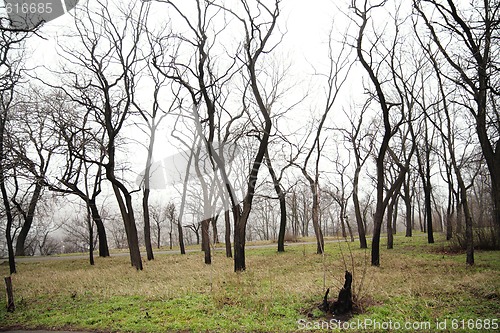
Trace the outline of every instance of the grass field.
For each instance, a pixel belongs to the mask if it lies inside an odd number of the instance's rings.
[[[12,277],[17,311],[8,314],[3,304],[0,310],[0,328],[34,328],[119,332],[302,332],[327,330],[339,326],[337,322],[323,317],[317,306],[321,301],[326,287],[334,288],[331,297],[336,297],[343,283],[345,267],[354,273],[354,287],[361,312],[342,325],[350,325],[348,332],[367,331],[433,331],[493,332],[500,319],[500,252],[476,252],[476,265],[470,269],[465,266],[465,254],[448,254],[445,241],[439,237],[434,245],[425,244],[426,237],[396,237],[394,250],[381,250],[381,268],[369,267],[369,252],[358,249],[358,243],[327,243],[325,257],[314,254],[315,245],[288,246],[285,253],[279,254],[272,248],[247,250],[247,271],[239,274],[233,273],[233,260],[225,258],[223,252],[216,253],[211,266],[204,265],[202,253],[192,253],[185,255],[158,255],[154,261],[144,263],[144,271],[138,272],[131,268],[127,257],[97,258],[95,266],[89,266],[86,259],[18,263],[18,273]],[[8,264],[2,264],[0,270],[4,277],[8,275]]]

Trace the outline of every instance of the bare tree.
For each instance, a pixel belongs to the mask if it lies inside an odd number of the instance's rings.
[[[500,3],[496,1],[474,1],[470,3],[457,5],[454,0],[448,0],[443,2],[432,0],[413,1],[414,8],[427,30],[440,57],[449,65],[446,69],[443,65],[438,68],[444,79],[449,80],[462,89],[462,93],[457,99],[449,102],[457,103],[466,109],[475,121],[476,133],[490,174],[497,245],[500,244],[500,116],[498,109],[500,90],[498,75],[498,57],[500,50],[498,41],[500,37],[498,25],[500,14]]]
[[[48,101],[52,98],[49,94],[45,96],[34,87],[29,87],[22,99],[17,101],[15,108],[16,115],[15,126],[12,130],[12,143],[11,148],[14,158],[19,162],[15,172],[14,184],[15,192],[11,200],[23,218],[23,224],[16,241],[16,256],[25,256],[25,243],[32,226],[35,215],[37,205],[42,195],[45,185],[45,179],[48,175],[52,159],[61,147],[61,134],[53,131],[53,126],[50,115],[50,105]]]
[[[368,129],[366,125],[363,128],[363,122],[366,121],[366,112],[370,104],[370,100],[367,100],[361,108],[358,116],[355,112],[345,112],[345,113],[349,120],[350,126],[348,129],[343,128],[337,129],[342,133],[344,140],[350,144],[352,148],[352,152],[354,156],[354,174],[352,180],[352,184],[353,188],[352,193],[353,203],[360,245],[362,249],[367,248],[366,233],[363,220],[359,196],[359,185],[361,170],[370,156],[373,149],[373,133]],[[371,122],[370,127],[375,126],[374,122]]]
[[[448,150],[449,156],[457,181],[459,189],[459,201],[465,216],[465,224],[466,228],[465,232],[466,236],[466,262],[469,266],[474,264],[473,222],[471,211],[469,207],[469,202],[467,194],[470,186],[467,186],[464,179],[462,169],[463,165],[458,161],[457,154],[457,149],[455,141],[455,131],[452,122],[451,110],[440,69],[436,60],[431,53],[430,58],[433,64],[438,82],[439,90],[444,117],[439,117],[439,122],[434,122],[436,129],[440,132],[443,139]],[[460,209],[458,209],[458,215],[460,215]]]
[[[141,38],[144,32],[143,19],[147,12],[147,4],[134,2],[117,8],[107,1],[99,1],[81,9],[75,15],[76,38],[80,41],[83,49],[71,49],[64,45],[59,44],[64,53],[60,56],[71,63],[71,67],[65,66],[63,75],[66,79],[64,86],[60,87],[69,97],[84,108],[92,111],[96,122],[105,130],[105,141],[102,146],[106,152],[106,160],[100,164],[104,167],[106,177],[111,183],[123,220],[127,237],[131,263],[137,270],[143,270],[132,198],[132,191],[128,187],[124,179],[119,178],[117,172],[117,145],[120,139],[120,135],[127,119],[133,110],[139,67],[142,60],[139,50]],[[124,19],[119,22],[114,19],[116,12],[122,12]],[[100,162],[93,160],[94,164]]]
[[[167,205],[166,210],[166,217],[169,222],[170,226],[169,233],[169,248],[172,249],[172,241],[173,235],[172,237],[173,229],[173,225],[176,224],[177,219],[176,214],[176,207],[174,203],[171,202]],[[181,240],[181,236],[183,235],[178,235],[179,239],[179,243]]]
[[[10,143],[11,119],[13,115],[12,109],[15,105],[16,86],[18,85],[20,80],[22,67],[22,46],[25,39],[29,37],[30,33],[25,31],[12,30],[9,26],[9,20],[5,17],[0,17],[0,123],[0,187],[4,211],[6,220],[5,235],[8,249],[10,274],[16,273],[15,256],[12,235],[12,228],[14,221],[13,208],[10,201],[11,197],[8,189],[8,179],[11,171],[14,165],[8,157]]]
[[[159,200],[154,203],[149,203],[149,210],[150,216],[152,223],[152,233],[156,240],[156,245],[159,250],[161,246],[162,236],[162,231],[165,224],[165,220],[168,219],[170,223],[170,230],[169,234],[170,242],[170,250],[172,247],[172,224],[175,220],[175,205],[172,203],[170,203],[166,206],[162,203]],[[173,217],[173,221],[167,216],[169,216],[168,212],[171,204],[173,205],[174,210]]]
[[[187,65],[180,63],[176,59],[168,64],[161,64],[157,61],[158,68],[167,76],[175,80],[186,89],[190,97],[197,131],[210,156],[213,170],[218,170],[223,183],[226,188],[232,208],[235,226],[234,231],[234,253],[235,271],[245,270],[245,235],[247,223],[250,213],[260,166],[264,158],[265,151],[268,143],[272,125],[270,115],[270,111],[264,102],[262,91],[257,75],[260,58],[271,51],[274,47],[271,43],[270,39],[276,27],[280,1],[276,0],[273,8],[266,6],[263,2],[252,3],[242,0],[237,8],[229,8],[214,2],[204,3],[196,2],[197,14],[196,21],[192,22],[184,12],[172,1],[164,1],[179,14],[194,37],[191,41],[197,55],[196,63]],[[223,108],[221,98],[220,89],[236,72],[233,65],[237,62],[246,70],[243,77],[245,81],[242,100],[247,108],[253,102],[262,118],[258,148],[251,166],[242,205],[236,198],[224,165],[224,157],[216,152],[214,148],[216,129],[216,118],[218,108]],[[208,29],[213,22],[214,17],[223,12],[230,15],[236,19],[236,23],[241,25],[244,40],[241,44],[241,48],[233,57],[225,71],[218,73],[214,68],[215,64],[210,51],[214,44],[208,41]],[[201,106],[205,106],[206,117],[200,116]],[[205,136],[201,123],[203,119],[208,132]],[[197,84],[191,84],[187,74],[191,74]],[[229,125],[241,116],[232,115]]]
[[[332,190],[325,190],[337,204],[339,208],[339,218],[342,230],[342,237],[346,239],[347,237],[346,231],[345,227],[347,226],[352,243],[355,239],[350,226],[348,220],[347,210],[348,202],[354,191],[348,189],[349,184],[347,182],[347,174],[350,162],[349,160],[345,161],[341,159],[340,155],[338,152],[335,154],[336,159],[332,161],[334,168],[334,173],[339,178],[330,184]],[[364,233],[364,227],[363,230]]]
[[[360,20],[358,24],[359,29],[356,39],[356,47],[358,58],[365,71],[366,71],[375,90],[374,96],[377,100],[381,110],[382,120],[383,124],[382,139],[375,157],[376,167],[376,209],[374,215],[374,229],[371,253],[371,264],[374,266],[380,266],[380,235],[385,211],[388,204],[394,194],[404,180],[410,159],[407,160],[405,164],[393,161],[399,165],[400,170],[399,174],[395,181],[385,190],[386,179],[385,172],[386,155],[390,149],[390,142],[400,125],[404,120],[403,106],[402,101],[390,102],[387,98],[387,93],[383,88],[384,83],[391,82],[390,78],[392,74],[384,74],[388,77],[378,77],[383,73],[382,68],[387,65],[390,70],[390,61],[394,59],[394,55],[398,43],[400,22],[397,17],[398,13],[398,9],[396,7],[395,20],[395,35],[389,46],[378,45],[381,41],[380,33],[374,32],[375,40],[370,43],[368,47],[364,45],[367,26],[371,16],[375,10],[381,9],[386,4],[386,0],[373,5],[368,0],[364,0],[362,5],[358,6],[357,1],[352,1],[352,8],[355,14]],[[400,109],[401,117],[393,124],[391,109],[395,108]]]
[[[77,195],[85,204],[93,222],[88,224],[88,231],[92,234],[93,223],[95,223],[99,240],[99,257],[110,257],[106,231],[98,206],[97,200],[102,191],[103,173],[103,162],[105,158],[105,152],[103,148],[104,132],[102,128],[96,128],[91,120],[91,110],[86,109],[84,113],[72,110],[71,105],[78,109],[78,104],[68,103],[60,93],[54,97],[51,113],[55,127],[54,131],[61,134],[65,147],[61,153],[66,158],[66,164],[61,173],[54,181],[47,179],[45,181],[49,189],[59,193]]]
[[[164,102],[164,96],[167,92],[166,77],[160,73],[152,63],[148,61],[147,67],[149,79],[152,81],[152,105],[148,107],[142,107],[137,100],[133,100],[138,112],[146,126],[145,132],[149,139],[149,143],[147,147],[147,155],[145,168],[143,176],[143,198],[142,202],[144,225],[145,246],[148,260],[153,260],[154,257],[151,240],[151,228],[149,206],[150,189],[155,185],[150,183],[151,173],[156,170],[151,170],[153,159],[153,155],[157,129],[168,114],[172,112],[177,99],[174,96],[173,101],[165,109]],[[155,43],[151,33],[147,34],[149,40],[147,52],[143,55],[144,59],[149,57]],[[172,95],[177,96],[179,92],[173,92]],[[165,29],[162,29],[162,35]]]

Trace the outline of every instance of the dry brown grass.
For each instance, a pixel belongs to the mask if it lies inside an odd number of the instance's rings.
[[[497,275],[500,270],[500,260],[497,253],[485,252],[476,254],[477,266],[467,269],[462,256],[443,255],[434,251],[432,246],[424,245],[421,239],[396,238],[396,249],[382,252],[381,267],[369,267],[369,253],[349,244],[328,244],[326,256],[315,255],[315,245],[288,246],[286,253],[278,254],[273,248],[247,250],[247,271],[241,274],[234,274],[232,260],[225,258],[222,252],[216,252],[211,266],[204,265],[201,253],[193,253],[186,255],[157,255],[154,261],[144,263],[144,270],[139,272],[132,268],[127,257],[97,258],[95,266],[89,266],[86,260],[62,260],[18,264],[18,273],[13,276],[16,299],[32,307],[29,311],[45,311],[43,307],[37,308],[37,299],[68,299],[75,298],[84,303],[86,298],[95,303],[104,305],[114,298],[129,298],[143,307],[160,302],[181,299],[188,303],[191,295],[202,295],[204,303],[195,308],[217,319],[221,314],[226,314],[228,323],[244,321],[246,317],[262,316],[262,321],[269,323],[276,321],[284,331],[290,331],[294,322],[321,301],[324,291],[324,286],[332,288],[331,296],[335,297],[343,282],[345,268],[354,272],[354,288],[361,307],[368,311],[361,316],[374,318],[392,316],[397,320],[432,319],[445,317],[460,318],[465,316],[486,317],[500,316],[500,282]],[[140,327],[127,324],[103,324],[121,330],[141,331]],[[1,265],[0,273],[6,275],[8,266]],[[77,321],[76,327],[87,327],[85,322]],[[14,316],[8,320],[11,324],[19,320]],[[231,324],[222,330],[233,331]],[[207,324],[206,329],[210,330],[214,327]],[[99,316],[91,312],[88,316]]]

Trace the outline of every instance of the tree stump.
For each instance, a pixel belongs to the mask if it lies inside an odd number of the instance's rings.
[[[15,308],[13,293],[12,281],[10,276],[6,277],[5,278],[6,289],[7,297],[7,311],[10,312],[14,312]]]
[[[337,301],[333,302],[330,307],[331,313],[338,315],[347,313],[352,311],[352,293],[351,289],[352,281],[352,274],[346,270],[345,275],[345,280],[344,287],[340,290],[339,295]]]
[[[352,293],[351,289],[352,283],[352,274],[346,270],[345,275],[345,282],[343,288],[340,290],[339,295],[337,300],[332,302],[328,302],[328,296],[330,289],[327,289],[322,302],[320,309],[325,312],[329,312],[335,315],[341,315],[346,314],[352,311],[353,304],[352,301]]]

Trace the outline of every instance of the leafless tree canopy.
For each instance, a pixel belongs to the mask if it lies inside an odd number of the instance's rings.
[[[325,239],[336,237],[359,243],[360,248],[371,248],[371,265],[383,265],[379,250],[385,233],[389,250],[398,245],[394,235],[404,231],[406,238],[421,230],[432,244],[436,233],[443,232],[450,244],[467,250],[466,263],[474,265],[474,248],[500,248],[500,97],[499,45],[500,3],[496,1],[416,0],[412,2],[356,0],[332,4],[332,25],[321,30],[323,43],[314,50],[303,50],[311,59],[299,60],[293,45],[297,37],[288,33],[290,10],[285,1],[238,0],[233,2],[164,0],[119,2],[114,0],[99,0],[77,5],[71,13],[71,23],[55,34],[48,22],[30,31],[12,29],[7,17],[0,17],[0,169],[2,253],[9,256],[10,272],[16,272],[15,256],[87,251],[92,265],[94,250],[102,257],[110,256],[110,248],[127,248],[132,266],[142,271],[144,259],[153,260],[155,250],[169,249],[185,253],[185,244],[200,244],[206,264],[211,264],[215,246],[224,241],[226,256],[234,259],[234,271],[246,270],[245,247],[249,240],[276,240],[278,252],[286,251],[285,243],[314,236],[318,255],[325,252]],[[25,55],[50,40],[56,50],[43,50],[53,61],[42,63]]]

